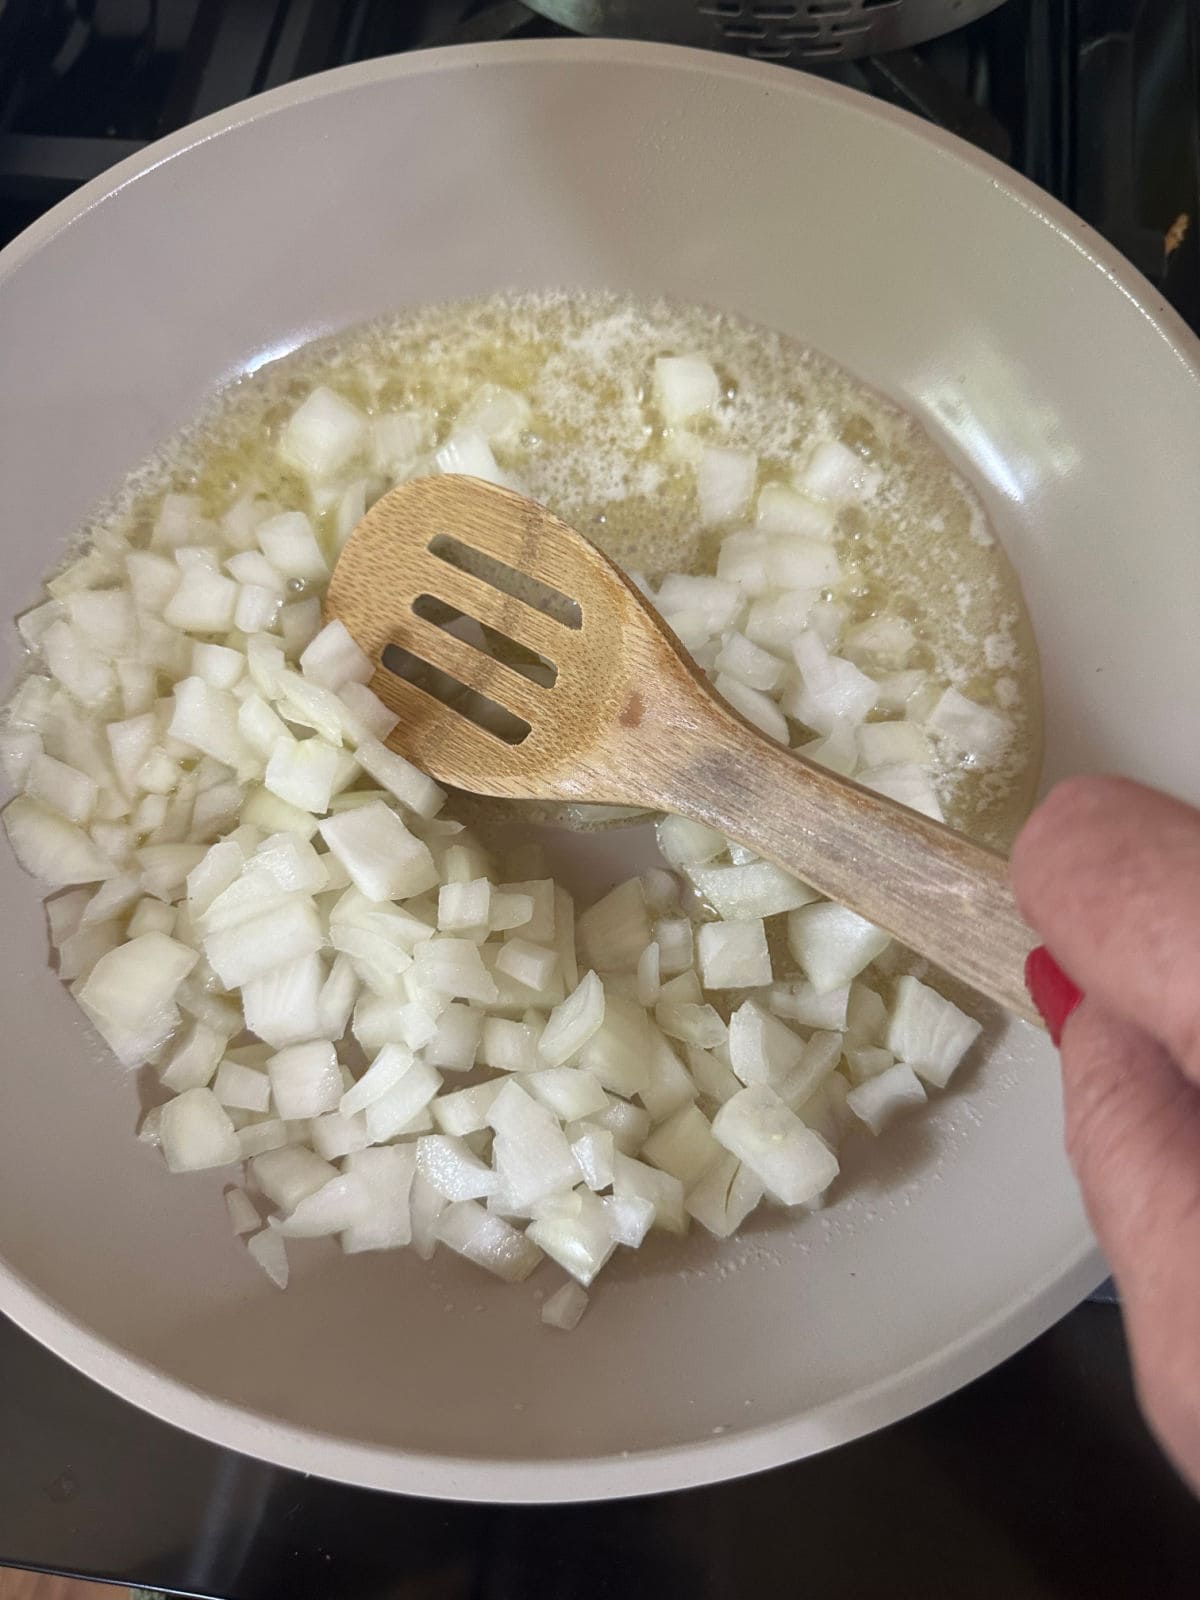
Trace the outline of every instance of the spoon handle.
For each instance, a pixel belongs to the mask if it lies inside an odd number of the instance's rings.
[[[689,756],[654,775],[659,807],[709,825],[801,878],[820,892],[858,912],[948,972],[1027,1020],[1041,1023],[1023,980],[1026,960],[1037,941],[1019,913],[1009,885],[1007,858],[939,823],[819,767],[770,740],[712,700],[712,715],[689,743]]]

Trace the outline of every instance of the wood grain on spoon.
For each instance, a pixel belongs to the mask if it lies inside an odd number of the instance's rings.
[[[604,554],[544,508],[510,491],[464,477],[444,476],[404,484],[379,500],[354,531],[337,563],[326,598],[326,617],[340,618],[378,667],[371,687],[401,718],[388,743],[442,782],[483,795],[642,807],[681,815],[714,827],[887,930],[900,941],[1025,1019],[1038,1022],[1023,981],[1023,965],[1035,941],[1012,900],[1005,857],[946,827],[808,761],[763,735],[722,701],[648,602]],[[503,737],[382,664],[388,646],[398,646],[501,708],[529,730]],[[438,625],[438,602],[552,664],[558,674],[550,686]]]

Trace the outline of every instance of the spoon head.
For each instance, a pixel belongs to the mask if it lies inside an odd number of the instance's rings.
[[[378,500],[352,533],[335,567],[325,601],[325,620],[340,619],[377,668],[369,687],[401,718],[388,743],[443,783],[485,795],[637,804],[637,792],[622,769],[622,734],[641,725],[645,700],[681,669],[692,675],[678,646],[624,574],[588,540],[532,500],[477,479],[448,475],[403,484]]]

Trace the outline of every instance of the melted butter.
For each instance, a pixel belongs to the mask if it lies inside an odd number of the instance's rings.
[[[837,437],[876,468],[871,496],[840,513],[835,534],[846,577],[830,600],[847,608],[849,624],[879,613],[899,614],[913,623],[918,643],[911,661],[978,702],[1004,710],[1014,734],[1004,761],[981,772],[946,761],[936,779],[949,820],[994,844],[1007,843],[1031,803],[1040,763],[1040,692],[1036,647],[1016,578],[973,493],[919,424],[825,357],[777,333],[713,310],[606,295],[562,294],[487,299],[408,312],[312,344],[234,384],[198,423],[131,479],[108,520],[137,535],[149,530],[164,491],[197,492],[213,517],[251,488],[289,507],[307,507],[328,541],[334,510],[312,504],[306,484],[280,463],[275,445],[283,423],[315,384],[326,383],[369,412],[418,409],[428,413],[438,443],[485,382],[517,390],[531,403],[530,423],[517,442],[495,448],[498,459],[527,492],[592,538],[623,565],[656,580],[668,571],[712,571],[719,535],[701,529],[693,475],[655,414],[648,392],[656,355],[702,352],[721,375],[722,400],[694,430],[704,440],[757,452],[760,482],[788,477],[815,437]]]

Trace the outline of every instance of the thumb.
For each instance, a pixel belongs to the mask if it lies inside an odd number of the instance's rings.
[[[1183,1077],[1161,1046],[1135,1026],[1109,1014],[1089,998],[1069,1019],[1062,1039],[1062,1055],[1068,1151],[1081,1183],[1090,1217],[1120,1286],[1139,1392],[1149,1420],[1184,1476],[1200,1491],[1200,1252],[1200,1090]]]

